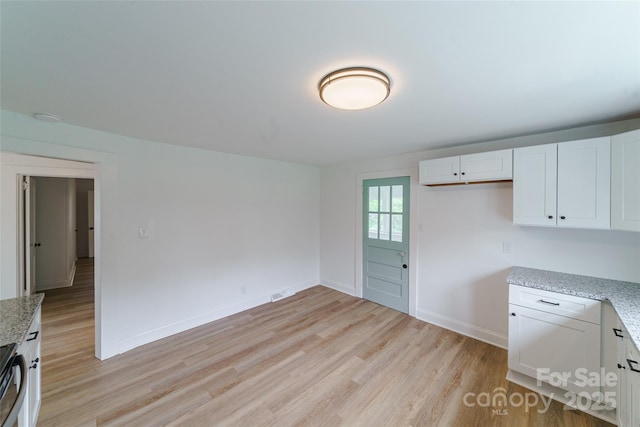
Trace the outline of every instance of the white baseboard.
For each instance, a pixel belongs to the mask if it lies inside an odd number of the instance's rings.
[[[444,316],[425,310],[417,310],[417,318],[424,321],[464,335],[487,343],[507,350],[508,338],[506,335],[502,334],[464,322]]]
[[[76,270],[76,262],[78,261],[74,261],[74,263],[70,272],[68,279],[69,286],[72,286],[74,282]]]
[[[183,332],[188,330],[250,309],[271,302],[270,296],[272,292],[268,294],[220,309],[167,325],[126,339],[120,342],[118,346],[118,353],[120,354],[132,349],[175,334]],[[317,285],[317,281],[313,280],[279,289],[292,289],[296,293]]]
[[[152,330],[143,333],[126,339],[120,342],[118,348],[118,353],[120,354],[142,345],[191,329],[258,306],[270,302],[269,295],[265,296],[237,304],[190,318]]]
[[[347,294],[351,296],[357,297],[354,286],[342,284],[321,278],[320,283],[321,285],[340,292]]]

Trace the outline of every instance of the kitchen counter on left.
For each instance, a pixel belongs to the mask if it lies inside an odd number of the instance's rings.
[[[12,343],[19,343],[23,342],[32,323],[34,317],[44,298],[44,294],[38,294],[10,299],[0,300],[0,346]]]

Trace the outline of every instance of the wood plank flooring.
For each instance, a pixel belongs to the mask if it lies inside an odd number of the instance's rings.
[[[47,291],[43,306],[42,389],[43,398],[38,426],[83,426],[106,425],[149,426],[163,425],[180,426],[546,426],[607,426],[611,425],[580,412],[566,410],[555,401],[544,414],[542,402],[526,411],[524,405],[486,406],[477,394],[486,393],[492,397],[501,391],[509,396],[530,391],[504,380],[507,367],[506,351],[426,323],[384,307],[319,286],[307,290],[287,299],[264,305],[141,347],[102,362],[94,358],[94,324],[92,266],[90,260],[80,260],[74,287]]]

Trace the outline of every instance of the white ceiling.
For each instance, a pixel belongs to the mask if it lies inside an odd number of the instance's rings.
[[[415,151],[559,129],[640,116],[640,2],[220,2],[11,2],[1,1],[1,109],[28,114],[47,112],[61,115],[67,123],[160,142],[305,163],[322,164]],[[385,72],[393,79],[390,99],[372,109],[354,112],[334,110],[319,101],[316,85],[325,73],[348,66],[372,66]]]

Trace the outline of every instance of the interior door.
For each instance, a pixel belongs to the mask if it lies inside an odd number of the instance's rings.
[[[409,302],[408,290],[409,286],[408,278],[409,250],[409,207],[410,177],[406,177],[375,179],[363,181],[363,274],[363,298],[408,314]]]
[[[89,190],[87,195],[88,205],[88,249],[89,257],[92,258],[94,257],[94,190]]]
[[[27,225],[25,232],[25,239],[27,243],[26,247],[27,253],[25,257],[26,261],[26,265],[25,270],[26,274],[27,294],[31,295],[35,294],[36,288],[36,254],[38,245],[37,240],[36,215],[36,200],[37,180],[33,177],[25,177],[27,183],[25,193],[25,221]]]

